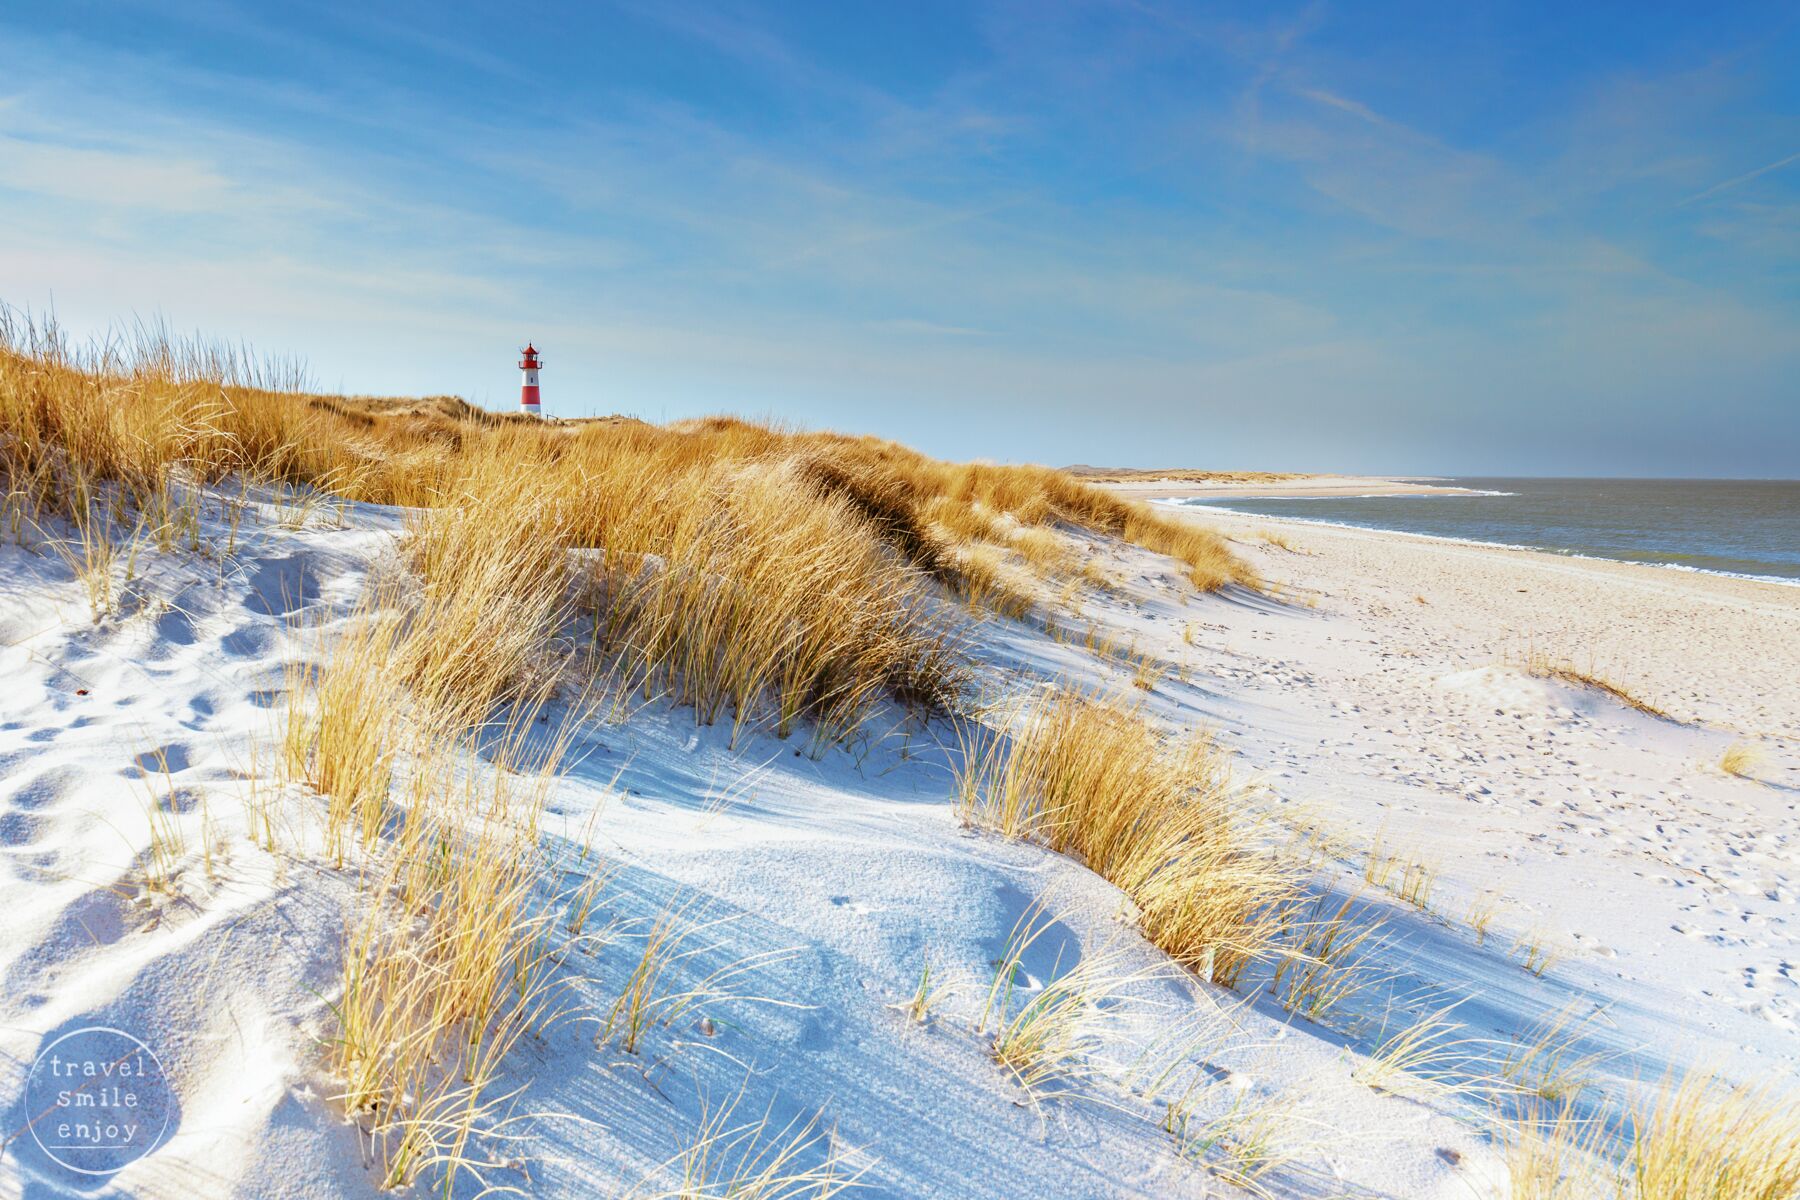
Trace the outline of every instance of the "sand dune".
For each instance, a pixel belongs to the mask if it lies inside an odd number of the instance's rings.
[[[1175,969],[1136,932],[1123,894],[1072,859],[960,826],[951,794],[957,734],[895,713],[859,744],[814,757],[775,737],[696,726],[691,710],[656,705],[584,730],[543,820],[547,901],[605,866],[593,930],[562,962],[570,1017],[530,1037],[506,1066],[529,1137],[491,1146],[493,1182],[543,1196],[615,1194],[661,1179],[726,1100],[780,1128],[831,1130],[795,1153],[807,1164],[836,1160],[879,1197],[1229,1195],[1220,1172],[1267,1141],[1261,1184],[1280,1195],[1495,1195],[1506,1169],[1472,1087],[1499,1069],[1504,1051],[1486,1049],[1407,1086],[1371,1087],[1366,1072],[1387,1031],[1451,1006],[1467,1036],[1501,1048],[1570,1011],[1575,1054],[1595,1056],[1587,1103],[1696,1060],[1746,1075],[1797,1065],[1800,760],[1800,593],[1741,581],[1353,531],[1289,526],[1284,549],[1259,536],[1279,523],[1209,511],[1269,584],[1200,596],[1169,559],[1093,534],[1072,543],[1096,579],[1057,618],[1070,633],[986,617],[972,631],[987,695],[1016,697],[1054,678],[1126,692],[1172,729],[1215,728],[1279,823],[1320,848],[1308,886],[1324,905],[1360,891],[1363,911],[1386,922],[1355,998],[1313,1021],[1283,1006],[1267,963],[1231,993]],[[322,863],[317,797],[279,784],[269,756],[286,662],[309,651],[297,628],[330,631],[390,550],[402,513],[358,504],[290,529],[274,496],[256,492],[236,550],[219,560],[147,552],[117,614],[98,621],[55,556],[0,547],[0,726],[1,1094],[22,1131],[21,1080],[58,1032],[95,1023],[134,1029],[167,1061],[177,1103],[170,1137],[110,1184],[143,1197],[379,1195],[375,1158],[321,1068],[354,876]],[[1082,960],[1113,955],[1133,974],[1081,1048],[1092,1069],[1063,1096],[1029,1097],[995,1065],[977,1017],[1010,930],[1040,900],[1056,924],[1019,969],[1028,996]],[[707,925],[687,983],[755,955],[755,971],[626,1052],[599,1032],[653,920],[674,907]],[[1535,652],[1566,655],[1656,703],[1666,720],[1528,667]],[[52,1194],[77,1184],[15,1137],[0,1168],[0,1193]],[[1147,1086],[1147,1062],[1194,1093],[1196,1140],[1170,1136],[1172,1095]],[[1425,865],[1411,902],[1368,880],[1380,855]],[[923,1025],[903,1015],[926,961],[951,986]],[[1718,769],[1726,746],[1750,739],[1768,752],[1756,781]],[[1142,691],[1126,654],[1093,650],[1108,640],[1163,671]],[[1495,909],[1485,937],[1470,926],[1484,894]]]

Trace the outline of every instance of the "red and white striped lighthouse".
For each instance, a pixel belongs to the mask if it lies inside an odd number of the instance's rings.
[[[521,399],[521,411],[529,415],[536,416],[541,415],[538,371],[540,364],[539,356],[533,345],[528,343],[519,366],[523,372]]]

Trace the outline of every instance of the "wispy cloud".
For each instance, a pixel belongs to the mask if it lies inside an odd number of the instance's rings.
[[[1770,173],[1800,162],[1800,152],[1795,152],[1775,161],[1723,181],[1681,201],[1682,206],[1699,202],[1752,181]]]
[[[0,132],[0,188],[61,200],[108,207],[179,213],[221,212],[240,201],[230,180],[202,161],[174,159],[140,152],[78,148],[43,143]]]

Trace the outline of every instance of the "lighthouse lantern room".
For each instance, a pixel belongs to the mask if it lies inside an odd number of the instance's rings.
[[[533,345],[528,343],[519,365],[523,373],[521,400],[521,411],[529,415],[541,416],[539,379],[538,374],[541,361]]]

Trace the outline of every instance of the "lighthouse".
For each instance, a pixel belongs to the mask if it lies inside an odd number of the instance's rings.
[[[540,366],[540,359],[533,345],[528,343],[519,366],[523,371],[521,398],[521,412],[535,417],[541,415],[538,371]]]

